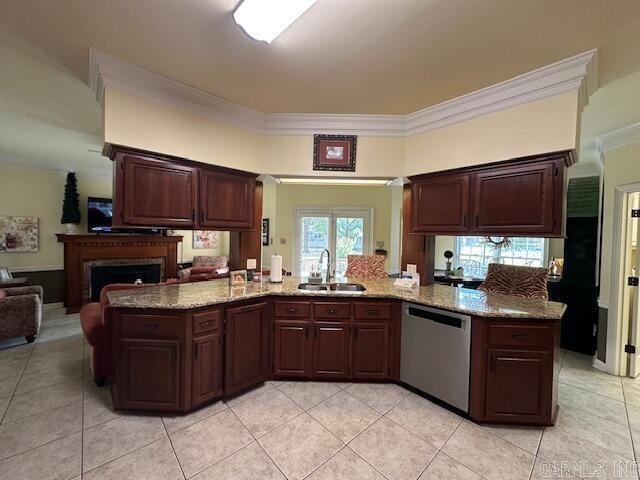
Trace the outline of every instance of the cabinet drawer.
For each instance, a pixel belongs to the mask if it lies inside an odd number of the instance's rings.
[[[276,317],[297,318],[309,318],[311,309],[310,302],[281,301],[276,301],[274,304],[274,313]]]
[[[489,325],[488,341],[490,345],[505,346],[520,346],[543,347],[553,347],[553,330],[551,326],[545,325],[535,326],[531,325],[527,326],[509,325]]]
[[[314,302],[314,318],[331,319],[346,319],[350,317],[350,302]]]
[[[179,335],[179,325],[181,318],[180,316],[157,315],[146,315],[136,314],[128,315],[126,314],[121,316],[120,320],[121,330],[121,336],[131,338],[142,338],[149,339],[153,338],[162,339],[176,339]]]
[[[387,303],[355,303],[354,308],[354,315],[356,319],[390,319],[391,313],[391,304]]]
[[[210,332],[220,328],[221,318],[219,310],[197,313],[193,315],[193,334],[196,335],[207,332]]]

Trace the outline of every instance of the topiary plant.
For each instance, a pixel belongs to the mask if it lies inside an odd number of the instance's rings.
[[[65,191],[62,210],[61,224],[79,224],[81,220],[81,215],[79,205],[79,197],[77,189],[77,179],[74,172],[69,172],[66,178]]]

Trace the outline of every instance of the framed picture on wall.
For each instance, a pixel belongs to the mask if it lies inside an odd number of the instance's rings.
[[[0,251],[9,253],[12,252],[37,252],[39,248],[39,226],[38,217],[6,216],[0,216]]]
[[[209,249],[218,247],[218,231],[194,230],[193,232],[192,249]]]
[[[270,222],[269,218],[265,218],[263,219],[262,220],[262,245],[264,246],[268,246],[269,244],[269,234]]]
[[[356,156],[357,136],[349,135],[326,135],[316,134],[314,137],[314,149],[313,170],[336,171],[344,171],[355,172],[356,166]]]

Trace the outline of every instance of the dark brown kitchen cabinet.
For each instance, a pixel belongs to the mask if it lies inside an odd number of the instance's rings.
[[[275,375],[291,377],[310,377],[310,362],[312,347],[310,340],[310,331],[312,327],[310,322],[302,320],[286,320],[276,319],[274,322],[274,362],[273,367]],[[291,309],[300,307],[287,307]]]
[[[201,228],[223,230],[252,230],[255,226],[254,212],[255,208],[256,177],[253,173],[195,162],[180,158],[119,146],[110,146],[107,153],[114,162],[113,207],[113,227],[161,227],[189,229]]]
[[[195,227],[195,212],[197,200],[197,169],[160,160],[138,156],[124,155],[121,161],[121,170],[123,187],[119,204],[114,206],[122,210],[114,213],[114,225],[118,226],[115,221],[121,214],[122,224],[141,226],[175,226],[187,228]]]
[[[224,390],[225,396],[266,380],[268,375],[269,321],[267,314],[267,302],[262,302],[239,307],[226,309],[225,315],[225,365]]]
[[[177,410],[179,406],[179,394],[181,386],[179,380],[179,341],[173,340],[122,339],[119,344],[119,356],[116,376],[120,380],[118,385],[116,403],[117,408],[125,408],[139,410]]]
[[[545,162],[541,164],[496,168],[476,173],[474,181],[473,206],[473,232],[477,234],[528,234],[553,233],[556,220],[555,205],[562,206],[562,198],[555,199],[554,194],[555,190],[554,179],[557,167],[553,162]]]
[[[411,232],[423,234],[485,235],[504,235],[558,237],[563,235],[565,170],[574,162],[572,150],[515,159],[510,161],[415,176],[411,177]]]
[[[365,323],[355,323],[353,326],[353,363],[352,367],[353,371],[352,376],[357,379],[383,379],[391,377],[390,349],[391,345],[390,340],[390,325],[387,323],[380,323],[369,322]]]
[[[313,329],[313,362],[312,377],[317,378],[327,377],[334,378],[346,378],[350,375],[349,368],[350,349],[351,339],[351,328],[349,323],[319,323],[315,322]]]
[[[194,405],[201,404],[221,396],[223,392],[223,374],[222,370],[223,360],[222,335],[219,331],[214,333],[201,336],[194,338],[193,343],[192,378],[192,394],[191,403]]]
[[[517,423],[516,422],[541,424],[551,417],[551,382],[546,380],[552,375],[553,368],[550,353],[546,351],[533,351],[490,348],[488,352],[489,372],[487,378],[486,421]]]
[[[199,227],[222,229],[229,228],[253,228],[253,217],[255,182],[254,177],[245,177],[201,169],[199,181],[200,189],[200,212]]]
[[[413,228],[415,232],[451,234],[468,232],[470,190],[471,186],[471,175],[463,174],[442,175],[423,178],[412,183],[412,201],[411,208]]]

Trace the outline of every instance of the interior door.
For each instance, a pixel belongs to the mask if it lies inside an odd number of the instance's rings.
[[[627,281],[626,287],[628,295],[625,295],[629,306],[629,323],[630,337],[629,344],[636,346],[636,354],[630,354],[629,361],[629,376],[634,377],[640,376],[640,286],[632,285]],[[634,193],[629,196],[629,204],[628,241],[627,245],[630,245],[627,258],[627,273],[626,278],[638,278],[640,274],[640,257],[638,254],[638,245],[640,245],[640,230],[639,226],[640,220],[636,215],[640,214],[640,193]]]

